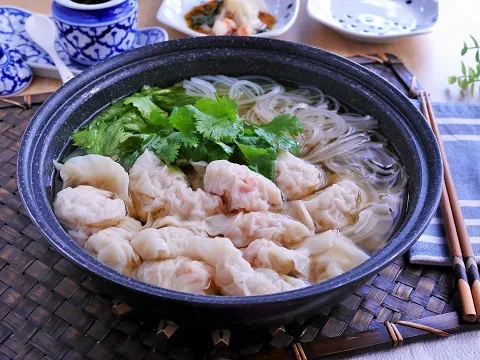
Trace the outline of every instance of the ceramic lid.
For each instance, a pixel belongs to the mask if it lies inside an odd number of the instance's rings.
[[[9,96],[20,92],[27,88],[31,82],[32,78],[32,71],[24,62],[22,56],[18,51],[19,50],[4,48],[0,48],[0,96]]]
[[[95,4],[83,4],[75,2],[71,0],[54,0],[54,2],[58,3],[58,4],[68,8],[79,10],[97,10],[109,8],[120,4],[126,1],[127,0],[108,0],[103,3]]]

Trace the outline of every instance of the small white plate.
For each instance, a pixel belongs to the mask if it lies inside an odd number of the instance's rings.
[[[158,11],[157,16],[158,21],[174,29],[194,37],[207,36],[207,35],[195,31],[189,28],[184,17],[192,8],[206,2],[204,0],[164,0]],[[271,37],[278,36],[282,34],[292,27],[298,15],[300,4],[300,0],[265,0],[269,13],[275,16],[277,21],[272,29],[252,36],[263,37]]]
[[[309,0],[307,7],[308,14],[315,20],[341,33],[346,37],[356,40],[367,42],[381,43],[392,42],[404,37],[423,34],[431,31],[438,18],[438,0]]]

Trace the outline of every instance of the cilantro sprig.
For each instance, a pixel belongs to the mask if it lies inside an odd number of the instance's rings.
[[[268,123],[263,125],[250,124],[243,120],[238,113],[237,103],[226,96],[217,96],[213,99],[187,95],[181,86],[176,85],[172,88],[164,89],[144,87],[141,92],[114,103],[95,117],[91,123],[73,135],[74,144],[87,152],[108,156],[120,161],[125,168],[130,168],[138,157],[147,149],[151,150],[166,164],[180,167],[190,161],[205,160],[209,162],[222,159],[247,165],[253,170],[273,180],[277,153],[281,150],[297,154],[299,150],[299,144],[294,137],[302,133],[303,127],[297,118],[289,114],[278,115]]]

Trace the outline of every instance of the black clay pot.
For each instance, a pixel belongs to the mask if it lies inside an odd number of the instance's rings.
[[[145,310],[166,312],[168,317],[178,323],[224,325],[262,325],[287,322],[306,317],[325,305],[340,301],[366,280],[406,251],[420,235],[428,223],[439,201],[442,177],[442,164],[435,138],[421,114],[403,94],[378,76],[346,59],[311,47],[282,41],[256,38],[207,37],[174,41],[138,49],[104,61],[86,70],[62,87],[48,99],[36,114],[25,132],[18,158],[18,185],[24,204],[32,220],[56,250],[75,263],[103,280],[106,290]],[[302,83],[316,86],[360,112],[372,115],[379,120],[381,130],[397,151],[409,175],[408,204],[403,221],[386,247],[362,265],[340,276],[320,284],[295,291],[264,296],[246,297],[213,297],[192,295],[159,288],[134,280],[116,272],[92,258],[69,238],[52,211],[54,172],[53,161],[60,158],[70,142],[72,133],[87,121],[99,110],[114,100],[139,90],[143,84],[167,86],[184,79],[203,74],[246,75],[264,75],[286,83]]]

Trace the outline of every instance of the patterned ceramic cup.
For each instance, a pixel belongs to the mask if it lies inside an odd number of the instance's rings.
[[[52,4],[52,15],[58,30],[60,42],[72,60],[84,65],[91,65],[97,62],[119,54],[132,48],[134,44],[137,26],[138,8],[137,0],[112,0],[100,1],[96,4],[88,4],[81,1],[63,0],[54,0]]]
[[[32,80],[32,71],[23,61],[21,53],[15,49],[5,50],[7,49],[0,48],[0,96],[8,96],[13,95],[22,91],[28,86]]]

